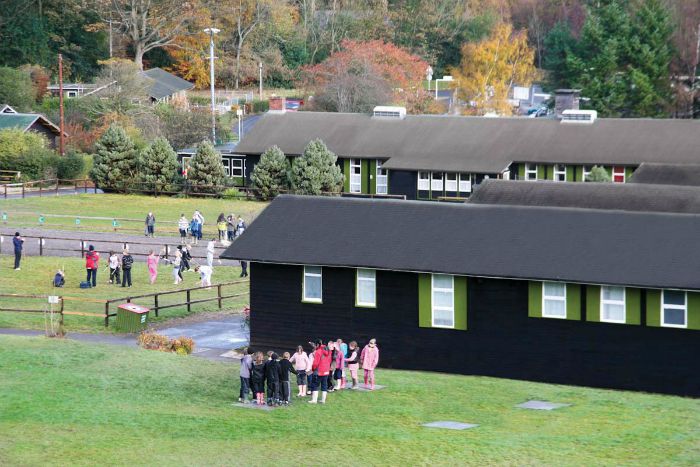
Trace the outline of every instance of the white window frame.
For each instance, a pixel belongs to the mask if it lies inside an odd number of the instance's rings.
[[[553,180],[561,182],[562,181],[566,182],[566,176],[567,168],[565,164],[554,164],[553,167]]]
[[[582,178],[583,182],[586,182],[587,181],[587,177],[590,175],[591,171],[594,166],[592,165],[583,165],[582,168]]]
[[[683,328],[687,328],[688,322],[688,295],[686,291],[672,290],[672,292],[682,292],[684,295],[684,305],[665,305],[665,296],[666,290],[662,290],[661,299],[661,305],[660,314],[661,312],[660,322],[662,327]],[[684,325],[672,324],[667,324],[665,321],[665,309],[669,309],[684,310]]]
[[[431,274],[431,323],[432,327],[439,328],[454,329],[455,325],[455,297],[454,276],[445,274]],[[436,307],[434,296],[435,292],[447,292],[451,293],[452,299],[451,307]],[[451,326],[435,323],[435,310],[442,311],[451,311],[452,315],[452,324]],[[451,278],[451,289],[441,288],[435,288],[435,276],[443,276]]]
[[[538,177],[538,164],[526,163],[524,165],[524,176],[526,181],[537,181]]]
[[[612,182],[617,183],[625,183],[626,181],[626,174],[625,167],[623,166],[615,166],[613,165],[611,169],[612,178]],[[623,177],[621,182],[615,181],[615,176],[619,176]],[[616,169],[618,169],[619,168],[623,169],[621,173],[616,173]]]
[[[66,97],[69,98],[73,98],[78,97],[78,93],[77,91],[73,91],[71,90],[66,92]]]
[[[238,177],[243,178],[245,175],[245,159],[239,158],[230,158],[231,164],[230,173],[230,177]],[[236,167],[236,162],[240,163],[240,167]]]
[[[383,162],[382,160],[376,160],[376,194],[388,194],[388,169],[384,169],[382,166]]]
[[[361,307],[376,308],[377,297],[376,278],[376,269],[356,269],[356,298],[355,300],[356,306]],[[372,287],[374,290],[374,302],[364,302],[360,300],[360,282],[371,283]],[[371,273],[371,277],[361,277],[361,272],[367,272]]]
[[[417,189],[420,191],[430,191],[430,179],[431,175],[430,172],[419,171],[417,177]]]
[[[600,299],[600,318],[599,318],[601,322],[616,323],[626,323],[626,287],[608,286],[601,286]],[[621,320],[609,319],[605,317],[605,305],[621,305],[623,312],[623,316]],[[623,296],[622,300],[615,300],[605,299],[604,290],[610,288],[620,288],[623,292]]]
[[[542,282],[542,317],[546,318],[563,319],[567,319],[567,284],[565,283],[553,281]],[[560,301],[564,303],[564,316],[557,315],[547,314],[545,304],[547,300]],[[546,294],[546,284],[564,284],[564,297],[549,295]]]
[[[361,159],[351,158],[349,164],[350,168],[349,179],[349,189],[350,193],[362,193],[362,163]],[[358,169],[358,173],[355,173],[355,169]]]
[[[431,172],[430,177],[430,186],[431,192],[434,191],[440,192],[444,191],[444,173],[440,172]],[[439,179],[436,179],[435,176],[439,176]]]
[[[222,158],[221,162],[223,166],[224,170],[226,176],[229,177],[231,176],[231,160],[227,158]]]
[[[183,156],[181,160],[182,167],[182,171],[184,174],[184,172],[190,164],[189,164],[193,156]]]
[[[499,177],[503,180],[510,180],[510,170],[505,170],[505,171],[501,173],[501,177]]]
[[[445,189],[446,192],[451,192],[458,193],[458,173],[444,173]],[[449,177],[454,177],[454,179],[450,181]]]
[[[458,177],[459,177],[458,184],[460,194],[461,193],[471,193],[472,189],[472,183],[471,174],[460,173]]]
[[[308,303],[322,303],[323,297],[323,270],[321,266],[304,266],[303,269],[302,299],[303,302]],[[319,297],[306,297],[306,288],[307,277],[316,277],[320,278],[321,284],[320,290],[322,295]],[[311,268],[316,268],[321,272],[315,273],[317,272],[306,271]]]

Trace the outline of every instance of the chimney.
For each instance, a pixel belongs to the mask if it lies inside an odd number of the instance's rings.
[[[281,96],[273,96],[269,98],[269,113],[286,113],[286,101],[285,97]]]
[[[577,89],[557,89],[555,92],[555,108],[556,118],[561,119],[564,111],[567,110],[579,110],[580,94],[581,90]]]

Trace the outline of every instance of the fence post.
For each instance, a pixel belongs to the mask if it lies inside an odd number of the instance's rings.
[[[188,290],[187,288],[186,293],[187,309],[188,313],[191,312],[191,303],[190,305],[191,297],[191,292],[189,288]]]
[[[84,258],[85,252],[85,243],[82,239],[80,240],[81,246],[81,258]]]
[[[22,198],[25,198],[25,185],[26,184],[22,183]]]
[[[60,310],[59,329],[59,333],[62,338],[65,334],[64,329],[64,301],[62,296],[59,297],[60,303]]]
[[[87,179],[83,179],[84,189],[84,193],[87,194]]]
[[[221,311],[222,307],[222,285],[220,284],[217,285],[218,304],[218,307]]]
[[[40,256],[43,256],[43,239],[41,236],[39,239],[39,244]]]
[[[169,246],[167,243],[165,246],[165,255],[164,255],[167,260],[169,256]]]
[[[4,198],[7,199],[7,184],[2,185],[4,186]]]
[[[109,302],[106,302],[105,305],[105,327],[108,327],[109,323]]]
[[[58,195],[59,191],[59,183],[60,181],[57,177],[56,182],[55,194]]]
[[[159,309],[159,307],[158,294],[155,294],[154,297],[154,308],[155,316],[158,317]]]
[[[39,197],[43,196],[42,195],[42,185],[43,184],[39,183]]]

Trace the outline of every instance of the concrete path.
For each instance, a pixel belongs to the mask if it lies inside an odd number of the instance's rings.
[[[58,192],[55,190],[44,190],[40,193],[38,190],[34,191],[25,191],[24,195],[22,195],[21,190],[17,192],[10,192],[8,189],[7,197],[4,196],[4,191],[0,199],[12,199],[27,198],[42,197],[61,196],[82,194],[103,194],[102,190],[98,188],[96,193],[93,188],[88,188],[87,193],[83,188],[67,187],[65,188],[59,188]]]

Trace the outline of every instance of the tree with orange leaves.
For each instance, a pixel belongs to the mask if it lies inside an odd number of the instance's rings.
[[[528,45],[526,30],[514,32],[511,25],[507,23],[501,23],[493,31],[489,37],[477,43],[467,43],[462,48],[462,58],[460,66],[452,70],[456,83],[457,97],[468,103],[467,113],[483,114],[493,112],[502,115],[510,115],[514,109],[508,101],[509,92],[514,85],[529,86],[538,75],[534,63],[535,50]]]

